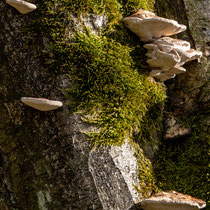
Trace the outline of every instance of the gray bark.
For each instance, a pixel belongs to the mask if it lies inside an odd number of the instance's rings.
[[[44,37],[36,42],[31,42],[32,39],[36,40],[36,34],[24,31],[24,28],[33,17],[33,13],[24,16],[20,14],[13,8],[9,6],[2,0],[0,3],[0,23],[1,27],[0,36],[0,153],[0,209],[19,209],[24,210],[28,209],[33,210],[40,209],[44,210],[49,209],[77,209],[81,210],[90,209],[128,209],[139,201],[138,195],[135,189],[134,185],[138,186],[137,169],[137,161],[135,155],[135,150],[127,143],[120,148],[91,149],[91,147],[84,132],[94,130],[94,127],[81,121],[81,116],[78,114],[71,114],[72,110],[62,93],[61,89],[69,87],[70,84],[68,78],[64,75],[53,76],[45,71],[44,67],[41,60],[36,56],[40,51],[49,50],[46,45],[47,40]],[[24,96],[27,97],[40,97],[62,101],[65,105],[57,110],[49,112],[40,112],[21,103],[20,98]]]

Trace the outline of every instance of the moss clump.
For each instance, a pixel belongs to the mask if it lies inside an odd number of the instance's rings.
[[[92,114],[97,117],[93,120],[89,117],[89,121],[97,124],[100,128],[100,133],[91,135],[92,142],[97,145],[115,145],[120,144],[125,140],[126,136],[132,136],[133,131],[137,132],[141,132],[141,124],[143,124],[143,118],[150,107],[157,103],[162,103],[165,98],[164,88],[158,83],[153,82],[145,75],[140,75],[137,70],[133,68],[134,65],[130,55],[130,51],[128,47],[120,44],[103,36],[97,36],[89,33],[87,34],[77,34],[74,40],[74,44],[68,48],[72,62],[67,66],[71,66],[71,70],[68,74],[70,78],[77,82],[78,87],[69,91],[74,98],[74,101],[77,101],[77,110],[85,110],[85,114]]]
[[[192,113],[189,113],[184,116],[182,120],[184,124],[186,124],[193,129],[190,137],[185,137],[176,140],[163,142],[162,146],[160,149],[160,153],[157,158],[156,167],[155,171],[161,188],[164,190],[174,190],[194,196],[202,199],[208,202],[209,198],[209,187],[210,189],[209,180],[209,158],[208,154],[209,146],[209,141],[210,137],[208,131],[204,130],[207,126],[202,124],[208,112],[196,112]]]
[[[157,186],[157,181],[154,175],[152,164],[150,160],[144,155],[144,151],[138,146],[140,145],[133,142],[132,143],[136,149],[136,154],[138,162],[138,173],[139,183],[139,187],[136,186],[136,189],[139,194],[140,198],[142,199],[146,197],[148,197],[153,193],[157,193],[159,190]]]
[[[154,135],[151,129],[155,127],[151,122],[160,122],[155,113],[163,104],[166,97],[164,86],[147,77],[148,67],[145,63],[145,51],[142,47],[139,39],[126,28],[121,21],[122,17],[129,15],[138,8],[153,10],[153,1],[149,0],[87,0],[81,1],[53,0],[45,2],[42,13],[36,17],[32,28],[41,35],[48,38],[49,42],[49,47],[54,56],[53,58],[46,54],[42,54],[41,57],[48,61],[49,58],[55,60],[49,64],[46,62],[46,67],[51,74],[65,73],[75,85],[73,88],[64,91],[65,94],[75,111],[81,111],[87,121],[93,123],[98,126],[100,132],[96,133],[89,133],[89,138],[92,144],[96,146],[111,145],[121,145],[127,137],[132,138],[134,133],[138,142],[149,141],[153,139]],[[140,194],[144,196],[148,196],[150,191],[155,191],[155,182],[152,172],[151,164],[149,160],[145,158],[143,152],[137,149],[137,155],[139,160]],[[89,13],[106,16],[108,20],[106,27],[98,32],[98,36],[93,34],[86,28],[82,26],[81,15],[84,16]],[[80,21],[83,33],[75,33],[75,28],[71,29],[68,24],[71,22],[72,14]],[[67,31],[71,31],[72,36],[70,38],[65,35]]]
[[[118,145],[122,143],[127,136],[132,136],[133,131],[140,134],[144,128],[143,123],[149,120],[145,117],[148,110],[156,104],[162,104],[165,98],[165,91],[163,86],[151,80],[144,74],[138,74],[143,69],[148,68],[142,60],[142,52],[145,53],[139,45],[139,40],[134,37],[134,41],[127,38],[119,38],[116,32],[122,31],[120,37],[128,37],[128,33],[126,27],[121,30],[122,25],[119,25],[119,21],[128,11],[138,7],[151,10],[153,7],[152,1],[136,1],[134,0],[125,2],[113,0],[99,1],[88,0],[88,1],[73,2],[64,0],[60,1],[55,0],[46,2],[46,10],[43,18],[36,20],[36,29],[50,39],[50,47],[54,54],[54,62],[48,68],[51,73],[65,72],[69,77],[78,87],[67,91],[66,92],[71,101],[72,97],[76,103],[77,110],[84,110],[84,114],[98,115],[94,120],[88,119],[89,122],[96,123],[100,129],[100,133],[90,134],[90,139],[94,145]],[[97,36],[92,34],[87,30],[83,33],[74,33],[70,41],[65,35],[66,28],[70,15],[68,10],[77,16],[88,12],[98,14],[103,14],[107,15],[109,20],[106,29]],[[106,32],[115,27],[115,32],[111,34]],[[119,28],[116,28],[117,24]]]

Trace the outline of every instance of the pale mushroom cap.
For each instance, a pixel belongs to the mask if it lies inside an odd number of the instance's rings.
[[[18,10],[20,13],[25,14],[26,14],[33,11],[37,8],[36,5],[27,2],[22,0],[6,0],[7,3]]]
[[[124,22],[127,27],[138,36],[140,37],[141,41],[146,42],[150,41],[163,36],[168,36],[176,34],[182,32],[186,30],[186,26],[181,24],[178,24],[178,22],[174,20],[163,18],[156,16],[145,18],[142,17],[142,15],[140,19],[138,16],[131,16],[123,19]]]
[[[163,73],[161,73],[158,75],[153,76],[158,79],[162,82],[163,82],[170,79],[174,78],[176,75],[175,74],[171,74],[162,72]]]
[[[172,49],[176,51],[180,57],[180,65],[182,65],[186,62],[193,60],[198,59],[202,56],[202,52],[198,51],[199,50],[190,49],[190,44],[189,42],[177,39],[175,39],[168,37],[165,37],[158,39],[153,42],[154,46],[155,44],[157,48],[165,52],[170,52]]]
[[[42,98],[23,97],[22,96],[21,101],[27,105],[32,107],[41,111],[50,111],[58,108],[62,106],[63,105],[61,101],[55,101]]]
[[[171,51],[170,53],[164,52],[158,49],[146,54],[150,59],[147,60],[147,63],[152,67],[158,67],[162,69],[163,70],[167,70],[173,67],[178,63],[180,62],[180,58],[176,51]]]
[[[198,59],[202,56],[202,52],[198,51],[199,50],[190,49],[190,43],[186,41],[175,39],[168,37],[164,37],[157,39],[150,44],[145,44],[143,47],[147,49],[149,51],[145,54],[148,58],[147,62],[152,68],[156,68],[158,67],[162,69],[165,73],[176,74],[184,73],[186,71],[184,68],[180,67],[185,63],[192,60]],[[163,76],[159,74],[159,76],[161,76],[162,77]]]
[[[182,67],[175,67],[170,69],[166,72],[165,73],[175,74],[179,74],[187,72],[186,71],[186,69]]]
[[[176,39],[169,37],[163,37],[161,38],[160,38],[154,41],[154,44],[159,45],[168,45],[173,47],[173,48],[185,50],[189,50],[191,46],[189,42],[184,40]]]
[[[149,198],[142,201],[142,205],[144,209],[145,210],[192,210],[201,209],[205,207],[206,205],[206,203],[202,200],[195,198],[191,197],[191,196],[178,193],[174,191],[169,191],[171,192],[164,192],[158,193],[155,195]]]
[[[143,46],[143,47],[149,50],[153,50],[158,47],[156,46],[158,45],[152,44],[146,44],[144,45]]]
[[[152,69],[152,70],[149,75],[150,76],[154,76],[159,75],[162,71],[162,69],[157,69],[159,68],[155,69]]]

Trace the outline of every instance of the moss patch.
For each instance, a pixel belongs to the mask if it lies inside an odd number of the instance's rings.
[[[155,122],[161,124],[161,119],[156,117],[156,111],[160,111],[166,97],[164,86],[152,80],[148,77],[148,67],[145,62],[145,52],[138,38],[127,29],[122,22],[121,19],[133,12],[138,8],[153,10],[153,1],[149,0],[133,0],[129,1],[119,0],[107,0],[103,1],[89,0],[82,1],[53,0],[45,2],[42,13],[35,18],[34,24],[30,26],[30,30],[32,29],[43,36],[48,38],[49,42],[49,48],[54,56],[44,53],[40,56],[45,61],[46,67],[51,74],[56,74],[65,73],[74,84],[74,88],[64,90],[64,94],[69,100],[71,107],[74,107],[74,111],[82,111],[85,120],[98,126],[100,133],[89,133],[89,140],[95,146],[119,145],[123,143],[126,137],[135,138],[138,143],[154,139],[154,134],[151,129],[155,129]],[[139,161],[139,171],[141,195],[148,196],[150,191],[155,191],[155,184],[150,161],[144,157],[143,152],[137,149],[137,154]],[[104,15],[108,18],[108,22],[105,28],[98,32],[98,36],[94,35],[82,23],[81,16],[89,13]],[[69,23],[71,22],[72,14],[81,22],[82,32],[77,32],[69,27]],[[71,31],[73,35],[70,37],[66,37],[66,31]],[[50,59],[54,60],[49,64],[46,62]]]
[[[175,140],[167,141],[163,142],[157,161],[156,166],[156,172],[157,178],[159,182],[159,186],[164,190],[174,190],[194,196],[202,199],[206,201],[209,201],[209,156],[208,154],[210,142],[209,141],[210,137],[208,131],[204,130],[207,126],[202,124],[208,112],[203,111],[201,112],[197,112],[189,113],[184,116],[182,120],[183,123],[192,128],[192,133],[190,137],[185,137]]]

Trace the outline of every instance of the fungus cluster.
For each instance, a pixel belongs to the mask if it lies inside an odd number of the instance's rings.
[[[136,13],[130,16],[123,19],[124,22],[127,27],[139,37],[142,42],[149,42],[143,46],[149,51],[146,55],[148,58],[147,62],[152,69],[149,76],[153,76],[163,82],[164,81],[175,77],[175,75],[186,72],[186,69],[183,68],[182,65],[187,62],[195,59],[199,59],[202,55],[202,52],[190,48],[190,43],[186,41],[181,40],[168,37],[167,36],[173,35],[177,34],[186,30],[186,26],[178,23],[177,21],[156,16],[154,13],[147,11],[139,9]]]

